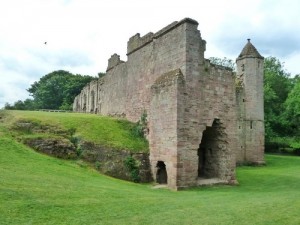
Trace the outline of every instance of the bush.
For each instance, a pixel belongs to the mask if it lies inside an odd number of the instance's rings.
[[[145,110],[142,114],[140,119],[135,125],[132,129],[133,136],[136,137],[140,137],[144,138],[145,136],[146,131],[147,133],[147,114]]]
[[[291,137],[276,137],[269,141],[266,141],[265,146],[265,152],[273,153],[284,154],[300,155],[300,142],[299,138]]]
[[[140,182],[139,171],[139,167],[137,162],[132,156],[128,156],[125,160],[124,162],[125,166],[129,171],[132,179],[135,182]]]

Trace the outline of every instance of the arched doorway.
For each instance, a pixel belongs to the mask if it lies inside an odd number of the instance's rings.
[[[162,161],[158,161],[156,166],[157,168],[156,178],[156,182],[160,184],[167,184],[167,179],[168,181],[167,175],[166,166],[164,162]]]
[[[218,177],[222,168],[222,162],[224,153],[224,142],[225,134],[222,127],[219,119],[215,119],[211,127],[206,126],[206,130],[203,131],[202,139],[198,149],[198,177],[206,179]]]
[[[95,93],[93,89],[91,92],[91,105],[90,112],[93,113],[94,112],[95,104]]]
[[[83,97],[83,99],[82,103],[83,101],[82,107],[82,111],[85,112],[86,112],[86,108],[87,100],[86,94],[84,94]]]

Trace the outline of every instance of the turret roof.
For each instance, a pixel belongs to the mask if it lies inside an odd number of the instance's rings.
[[[263,58],[260,54],[250,41],[250,39],[246,39],[249,41],[247,43],[240,54],[237,59],[238,60],[245,58],[259,58],[263,59],[264,57]]]

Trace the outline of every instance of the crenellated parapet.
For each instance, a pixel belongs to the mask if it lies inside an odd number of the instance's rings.
[[[198,24],[199,23],[195,20],[189,18],[185,18],[185,19],[179,21],[176,21],[172,23],[155,33],[150,32],[147,34],[141,37],[139,33],[138,33],[130,38],[127,44],[127,55],[129,55],[134,52],[138,50],[146,45],[150,43],[155,39],[160,37],[167,33],[176,28],[184,23],[187,23],[192,24],[197,26]],[[204,44],[207,42],[203,41],[206,42],[202,44]]]
[[[114,54],[109,58],[108,62],[108,66],[106,72],[107,72],[116,66],[122,63],[124,63],[124,61],[120,60],[120,56],[119,55],[115,53],[116,54]]]
[[[145,45],[151,42],[152,42],[153,38],[154,38],[154,34],[151,32],[148,33],[142,37],[141,38],[139,33],[138,33],[130,38],[127,44],[127,55],[128,55],[137,50],[141,48]]]

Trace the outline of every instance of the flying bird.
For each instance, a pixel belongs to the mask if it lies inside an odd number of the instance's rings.
[[[45,46],[47,43],[48,42],[44,42]]]

